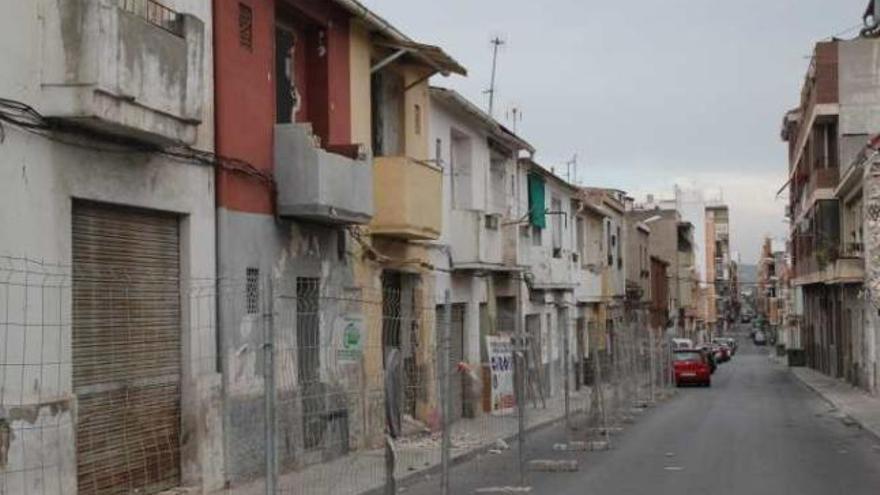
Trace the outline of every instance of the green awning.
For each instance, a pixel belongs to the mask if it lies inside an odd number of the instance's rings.
[[[546,226],[545,188],[545,180],[541,175],[531,172],[528,176],[528,193],[529,221],[531,225],[544,229]]]

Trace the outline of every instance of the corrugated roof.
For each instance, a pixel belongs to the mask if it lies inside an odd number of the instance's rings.
[[[332,0],[355,16],[361,19],[370,29],[379,33],[388,40],[388,44],[397,48],[407,50],[414,56],[444,75],[448,75],[452,73],[463,75],[467,75],[467,70],[453,58],[437,46],[417,42],[407,36],[382,17],[369,9],[357,0]]]

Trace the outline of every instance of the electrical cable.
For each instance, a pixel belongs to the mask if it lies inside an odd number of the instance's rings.
[[[225,157],[212,152],[197,149],[187,145],[181,144],[162,147],[132,140],[91,132],[82,127],[67,125],[59,120],[46,118],[32,107],[22,102],[0,97],[0,145],[5,141],[6,133],[3,123],[61,144],[102,153],[148,153],[160,155],[179,161],[214,167],[251,177],[265,183],[274,190],[274,179],[272,173],[255,167],[247,161],[236,158]]]

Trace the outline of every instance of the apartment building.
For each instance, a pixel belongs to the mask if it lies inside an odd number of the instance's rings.
[[[442,201],[442,230],[431,251],[431,263],[438,271],[434,296],[438,311],[442,312],[446,292],[449,291],[451,307],[451,361],[466,365],[471,372],[463,375],[463,380],[453,380],[452,419],[476,417],[484,413],[500,412],[513,406],[503,398],[512,395],[513,390],[499,391],[482,384],[494,384],[488,349],[491,343],[509,341],[516,329],[517,308],[516,291],[522,284],[522,275],[526,267],[505,256],[505,242],[515,242],[519,226],[517,178],[518,156],[521,152],[533,153],[534,149],[456,91],[437,87],[431,87],[430,134],[435,153],[433,161],[443,172]]]
[[[652,308],[653,301],[651,292],[652,286],[651,273],[652,265],[649,247],[652,239],[652,232],[649,226],[631,215],[632,211],[628,209],[626,213],[626,225],[627,230],[625,248],[625,255],[627,260],[625,277],[626,305],[626,310],[628,314],[642,325],[647,325],[649,312]]]
[[[575,290],[580,284],[578,276],[581,272],[577,242],[575,238],[576,223],[572,220],[579,208],[580,190],[530,158],[519,160],[518,184],[519,194],[517,211],[523,212],[518,231],[516,262],[524,267],[522,309],[526,333],[530,343],[530,351],[535,364],[536,378],[545,396],[558,395],[563,383],[563,352],[567,341],[570,356],[576,352],[576,337],[574,330],[578,319],[588,319],[587,307],[576,303]]]
[[[218,154],[252,164],[258,174],[217,171],[218,276],[230,290],[222,294],[219,316],[228,444],[250,446],[226,450],[227,477],[232,481],[248,479],[261,471],[261,435],[265,374],[262,353],[267,331],[262,321],[267,306],[277,320],[269,328],[276,359],[274,385],[280,406],[276,414],[289,439],[278,451],[280,470],[297,468],[381,442],[386,419],[384,373],[396,373],[395,415],[426,419],[437,407],[434,386],[416,398],[413,383],[433,383],[432,355],[434,333],[431,258],[425,242],[438,239],[441,234],[443,171],[431,161],[428,77],[466,71],[439,48],[418,43],[355,1],[214,1]],[[345,349],[343,338],[361,342],[355,349]]]
[[[730,234],[728,206],[719,204],[707,205],[705,209],[706,261],[706,310],[705,319],[710,335],[721,335],[727,330],[729,323],[734,319],[732,300]]]
[[[699,293],[700,281],[696,266],[696,260],[693,223],[680,220],[677,224],[677,232],[676,253],[677,263],[672,282],[673,290],[677,302],[674,304],[677,333],[692,339],[696,337],[697,328],[702,324],[698,310],[699,304]]]
[[[140,4],[101,0],[8,3],[0,28],[4,64],[0,70],[1,111],[29,126],[4,125],[0,145],[0,220],[5,300],[2,369],[7,370],[0,386],[1,485],[6,493],[76,494],[156,491],[188,483],[208,488],[223,486],[222,474],[209,461],[222,453],[219,385],[213,350],[199,344],[215,341],[214,328],[195,324],[197,311],[212,311],[213,301],[194,298],[201,280],[212,280],[215,274],[214,221],[212,30],[211,4],[206,0],[169,0],[164,8],[147,10]]]
[[[875,315],[861,295],[865,280],[865,212],[869,210],[863,203],[865,179],[864,150],[870,136],[880,131],[877,108],[880,103],[880,84],[878,80],[878,64],[873,55],[880,42],[874,38],[817,42],[802,90],[799,106],[784,116],[781,138],[788,143],[789,173],[789,197],[788,216],[791,222],[792,285],[802,291],[804,304],[802,334],[807,365],[870,390],[876,389],[875,350],[876,346]]]
[[[586,187],[581,190],[584,201],[591,204],[593,208],[604,213],[602,221],[602,245],[603,243],[601,266],[601,304],[597,306],[596,324],[590,327],[589,341],[596,346],[601,359],[608,359],[613,350],[613,338],[615,330],[623,327],[626,322],[625,304],[626,294],[626,266],[629,261],[625,259],[626,234],[626,206],[629,200],[624,192],[614,189]]]

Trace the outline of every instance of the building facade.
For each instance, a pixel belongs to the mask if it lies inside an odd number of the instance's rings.
[[[1,111],[28,126],[4,125],[0,145],[0,229],[4,296],[10,303],[4,310],[4,381],[0,398],[3,462],[0,466],[0,484],[5,492],[56,494],[154,491],[186,484],[222,487],[222,470],[212,461],[222,457],[220,383],[213,348],[201,345],[215,340],[214,328],[196,315],[214,310],[210,282],[215,274],[213,87],[211,38],[213,27],[210,1],[202,0],[170,0],[161,12],[148,12],[128,4],[106,0],[83,0],[57,3],[15,2],[2,20],[3,68],[0,72]]]
[[[705,208],[706,260],[706,319],[707,328],[711,335],[721,335],[726,331],[733,318],[732,289],[729,211],[727,205],[710,205]]]
[[[864,192],[866,184],[865,145],[880,128],[876,109],[880,92],[877,81],[878,65],[873,55],[880,40],[860,38],[817,43],[803,87],[799,106],[785,115],[781,136],[788,144],[789,172],[789,204],[787,212],[791,225],[792,286],[803,298],[802,342],[808,366],[872,391],[877,388],[875,312],[867,305],[870,299],[863,296],[866,269],[865,246],[868,221],[865,217]]]
[[[274,347],[276,400],[283,405],[277,414],[290,439],[278,453],[280,470],[299,468],[381,442],[386,418],[386,392],[393,398],[395,415],[426,419],[437,411],[435,386],[415,397],[415,383],[433,384],[434,311],[434,275],[426,242],[439,238],[442,229],[442,170],[431,161],[429,76],[466,71],[440,49],[417,43],[356,2],[276,1],[270,2],[214,2],[217,118],[216,148],[221,155],[251,164],[256,173],[220,169],[217,173],[218,276],[223,286],[219,323],[226,405],[227,442],[261,451],[265,446],[251,440],[262,435],[261,411],[266,384],[262,349],[267,339]],[[227,478],[233,482],[247,479],[261,472],[260,458],[249,449],[226,449]],[[337,352],[347,334],[356,334],[363,347],[353,352]],[[384,376],[395,374],[397,389],[386,391]],[[277,319],[267,325],[262,320],[267,308]]]

